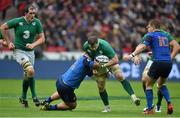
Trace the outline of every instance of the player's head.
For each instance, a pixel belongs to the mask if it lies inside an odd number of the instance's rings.
[[[148,32],[152,32],[157,29],[160,29],[161,25],[160,21],[155,19],[151,20],[150,20],[146,28],[148,29]]]
[[[24,10],[24,13],[26,17],[30,20],[33,20],[36,14],[37,10],[37,8],[36,7],[30,4],[29,6],[28,4]]]
[[[97,49],[99,44],[98,41],[98,33],[94,31],[87,34],[87,41],[89,45],[92,50],[96,50]]]

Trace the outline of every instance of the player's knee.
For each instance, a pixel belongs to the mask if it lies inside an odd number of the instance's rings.
[[[105,89],[105,80],[101,81],[97,81],[97,85],[98,85],[99,92],[103,92]]]
[[[27,70],[27,76],[29,77],[33,77],[35,72],[34,73],[34,69],[35,68],[31,67]]]
[[[115,76],[117,80],[122,81],[124,79],[122,75],[122,73],[118,72],[114,74],[116,75]]]
[[[34,69],[30,61],[24,61],[22,64],[23,69],[26,74],[26,76],[31,77],[35,76],[34,75]]]
[[[105,89],[105,87],[103,86],[98,86],[99,92],[103,92]]]

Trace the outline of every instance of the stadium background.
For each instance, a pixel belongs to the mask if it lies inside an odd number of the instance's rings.
[[[126,93],[119,87],[119,83],[116,81],[107,81],[107,88],[109,95],[112,108],[112,112],[108,114],[103,114],[99,112],[103,107],[97,91],[96,84],[94,81],[85,81],[76,92],[78,97],[78,106],[75,112],[68,111],[66,112],[40,112],[33,104],[30,97],[29,97],[30,105],[31,105],[29,109],[24,109],[19,106],[17,98],[21,91],[21,87],[22,71],[12,57],[12,52],[0,45],[0,117],[45,117],[92,117],[117,117],[121,116],[128,117],[144,117],[141,112],[145,105],[145,97],[140,82],[132,81],[131,80],[139,80],[144,67],[147,61],[147,57],[146,52],[142,54],[143,61],[139,66],[135,65],[131,62],[123,62],[121,59],[123,54],[131,53],[137,45],[142,37],[146,32],[145,28],[148,21],[153,18],[157,18],[163,21],[166,25],[169,32],[173,35],[176,40],[180,43],[180,0],[0,0],[0,24],[12,18],[22,16],[24,7],[28,4],[31,3],[38,7],[38,17],[42,22],[46,37],[46,43],[35,50],[36,56],[36,62],[35,66],[36,72],[36,86],[38,95],[42,100],[55,91],[55,79],[67,69],[73,62],[76,59],[82,54],[82,46],[86,39],[86,33],[95,29],[101,33],[101,37],[109,42],[119,56],[121,67],[126,78],[129,79],[135,91],[142,101],[142,105],[139,107],[134,106],[130,103]],[[180,103],[179,98],[180,94],[178,90],[179,89],[180,73],[180,54],[178,54],[173,62],[173,68],[171,73],[169,79],[168,85],[173,102],[175,106],[175,113],[171,116],[180,117]],[[167,117],[166,113],[165,101],[163,101],[163,105],[162,113],[153,115],[156,117]],[[13,40],[13,30],[10,30],[10,36]],[[28,96],[32,96],[29,91]],[[110,79],[114,79],[112,76]]]
[[[158,0],[108,0],[79,0],[75,1],[67,0],[1,0],[0,4],[1,18],[1,24],[7,20],[16,17],[22,16],[24,7],[28,4],[34,4],[38,8],[38,12],[37,16],[42,22],[46,38],[46,43],[39,47],[37,47],[35,52],[37,61],[36,68],[37,73],[36,74],[36,78],[50,78],[48,79],[56,78],[65,71],[70,64],[82,54],[82,46],[86,39],[86,33],[95,29],[100,32],[100,36],[109,42],[112,46],[118,55],[120,60],[124,54],[131,53],[135,48],[139,42],[141,38],[146,32],[146,25],[149,20],[153,18],[157,18],[162,20],[169,32],[173,35],[176,40],[180,43],[180,13],[177,11],[180,11],[180,1],[176,0],[164,0],[166,1]],[[12,53],[8,49],[1,46],[0,49],[0,78],[20,78],[22,71],[18,69],[17,65],[12,61],[4,61],[7,60],[12,60]],[[147,55],[143,53],[143,62],[140,67],[136,66],[129,62],[129,63],[122,62],[121,67],[123,66],[123,71],[125,75],[128,79],[133,79],[138,80],[140,77],[145,64],[144,64],[147,60]],[[174,67],[171,74],[170,79],[173,80],[180,80],[180,57],[179,53],[174,62]],[[11,40],[14,36],[12,30],[10,33]],[[62,65],[67,62],[66,66]],[[8,64],[10,66],[3,66]]]

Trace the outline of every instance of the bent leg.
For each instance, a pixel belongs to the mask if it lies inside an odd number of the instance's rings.
[[[107,92],[105,88],[106,78],[106,76],[101,76],[97,78],[101,78],[96,80],[99,92],[99,94],[102,100],[104,105],[106,106],[109,105],[109,100]]]
[[[131,85],[130,85],[129,81],[128,81],[125,79],[124,78],[122,75],[122,72],[121,72],[119,64],[117,64],[115,65],[111,67],[110,66],[110,70],[114,75],[118,81],[120,81],[124,89],[131,97],[131,98],[133,101],[137,106],[140,105],[140,99],[135,96],[137,95],[135,95]]]

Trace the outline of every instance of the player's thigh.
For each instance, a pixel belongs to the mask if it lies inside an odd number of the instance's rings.
[[[156,80],[160,77],[161,71],[158,69],[160,69],[159,66],[160,66],[158,62],[153,62],[149,69],[148,74],[147,72],[148,75],[151,79]]]
[[[147,74],[151,65],[152,65],[153,61],[152,60],[148,60],[148,61],[144,69],[142,77],[142,81],[146,81],[146,79],[148,75]]]
[[[147,75],[147,74],[149,70],[148,68],[145,68],[143,72],[142,79],[142,81],[146,81]]]
[[[121,72],[120,65],[118,64],[116,64],[110,67],[109,68],[110,72],[117,78],[115,79],[122,80],[123,79],[122,70]]]
[[[34,51],[24,51],[17,49],[13,52],[13,54],[15,59],[21,66],[22,64],[23,63],[27,61],[29,61],[32,65],[33,67],[34,63],[35,55],[34,56]]]
[[[94,76],[96,79],[97,85],[100,92],[105,90],[106,80],[107,78],[107,74],[101,74],[103,75]]]
[[[74,94],[74,89],[67,85],[61,80],[63,79],[59,79],[56,81],[56,85],[57,91],[62,100],[66,103],[75,103],[77,98],[76,97],[75,92]]]
[[[152,79],[156,80],[160,77],[163,78],[167,78],[170,72],[172,67],[172,63],[170,62],[159,61],[155,61],[155,63],[154,61],[150,68],[148,72],[148,74]]]
[[[160,64],[162,65],[160,65],[162,69],[160,69],[161,71],[160,77],[163,78],[167,78],[170,72],[171,72],[172,66],[172,62],[161,62]]]

